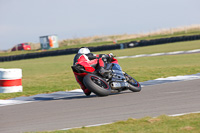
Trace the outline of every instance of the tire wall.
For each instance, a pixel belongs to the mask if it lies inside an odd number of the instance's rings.
[[[95,52],[96,51],[100,51],[109,50],[120,49],[129,48],[146,46],[153,45],[169,43],[184,41],[199,40],[200,40],[200,35],[193,35],[191,36],[183,36],[167,38],[154,39],[150,40],[141,40],[138,42],[136,41],[128,42],[120,44],[107,45],[94,47],[88,47],[91,51]],[[53,51],[49,51],[33,53],[21,54],[22,55],[5,56],[1,56],[0,58],[0,62],[10,61],[19,60],[27,59],[38,58],[44,57],[53,56],[65,55],[74,54],[78,52],[79,48],[72,48],[70,49],[59,50]]]

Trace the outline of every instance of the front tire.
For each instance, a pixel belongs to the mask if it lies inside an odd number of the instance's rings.
[[[141,86],[138,81],[137,81],[132,77],[129,75],[125,73],[125,75],[126,79],[129,84],[129,85],[128,89],[134,92],[140,92],[141,90]]]
[[[83,78],[83,82],[86,87],[91,91],[95,93],[97,96],[106,96],[110,94],[111,93],[111,89],[107,82],[98,76],[97,76],[93,74],[89,74],[87,75]]]

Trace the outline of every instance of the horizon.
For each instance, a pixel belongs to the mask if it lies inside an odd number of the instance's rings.
[[[138,38],[142,36],[157,35],[174,34],[174,32],[181,32],[183,31],[187,33],[187,31],[192,30],[196,30],[194,31],[200,30],[200,24],[194,24],[196,25],[183,26],[171,28],[159,29],[154,31],[142,33],[128,34],[125,33],[125,34],[108,35],[97,35],[85,37],[75,38],[70,38],[59,40],[57,41],[60,42],[61,42],[65,40],[73,40],[80,39],[91,38],[98,37],[96,38],[106,37],[119,36],[117,35],[121,36],[125,36],[126,37],[121,37],[124,38],[126,39],[117,39],[117,38],[114,40],[122,40],[129,39],[131,38],[129,37],[128,39],[126,36],[135,36],[130,39],[137,38]],[[40,42],[35,43],[31,42],[22,42],[17,44],[25,43],[34,44],[32,45],[37,44],[39,43],[40,45]],[[13,47],[17,45],[18,44],[14,45],[12,48],[5,50],[1,50],[0,48],[0,52],[3,52],[8,51],[13,48]],[[107,39],[110,41],[115,41],[113,40]],[[47,35],[42,35],[45,36],[49,36]],[[53,34],[51,35],[55,35],[57,34]]]

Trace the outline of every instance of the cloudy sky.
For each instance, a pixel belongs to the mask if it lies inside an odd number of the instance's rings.
[[[153,31],[164,28],[170,28],[195,24],[200,24],[200,0],[0,0],[0,50],[6,50],[12,47],[16,44],[24,42],[28,42],[39,43],[39,36],[53,34],[57,34],[60,40],[72,38],[86,37],[96,35],[102,35],[123,34],[125,33],[130,34]]]

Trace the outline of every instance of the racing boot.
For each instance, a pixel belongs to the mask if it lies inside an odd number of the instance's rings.
[[[108,70],[103,67],[100,67],[99,72],[98,70],[99,74],[108,79],[112,78],[112,76],[111,71]]]
[[[86,88],[87,89],[83,89],[83,91],[86,96],[90,96],[91,92],[90,90]]]

